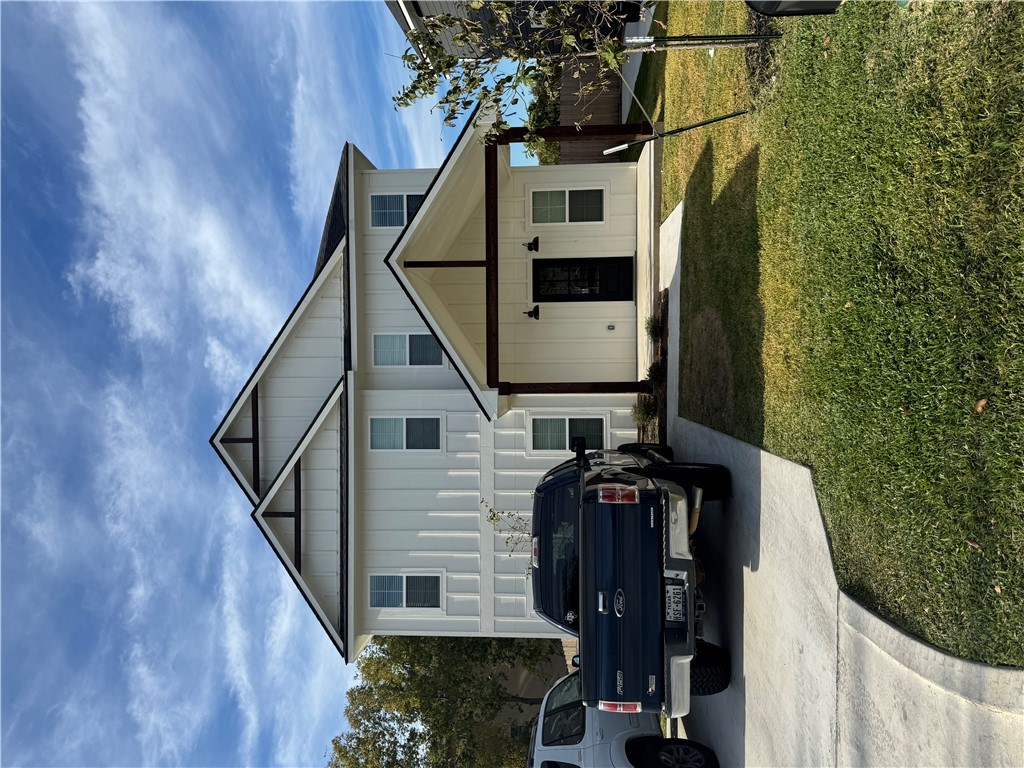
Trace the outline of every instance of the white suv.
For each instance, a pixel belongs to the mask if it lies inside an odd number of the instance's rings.
[[[701,743],[680,739],[666,739],[662,734],[659,715],[651,712],[616,713],[583,706],[579,673],[575,671],[557,682],[546,694],[531,739],[527,768],[718,768],[719,763],[713,751]]]

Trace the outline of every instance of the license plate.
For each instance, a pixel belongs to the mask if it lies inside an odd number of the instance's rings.
[[[670,585],[665,585],[665,617],[667,621],[678,622],[684,621],[684,587],[681,585]]]

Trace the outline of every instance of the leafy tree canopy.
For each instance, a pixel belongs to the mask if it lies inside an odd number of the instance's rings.
[[[487,133],[489,137],[509,127],[505,117],[521,104],[530,104],[530,92],[542,90],[557,94],[562,72],[578,73],[584,66],[590,75],[579,83],[580,96],[606,86],[627,57],[618,35],[631,3],[555,0],[540,3],[509,0],[482,1],[455,3],[460,12],[424,19],[425,29],[409,31],[408,37],[421,53],[410,48],[402,57],[413,78],[394,99],[397,106],[407,106],[423,98],[437,98],[436,106],[443,112],[445,125],[454,125],[458,117],[480,103],[480,115],[494,115],[494,123]],[[530,133],[528,145],[538,141],[533,132],[553,123],[559,117],[549,109],[529,109],[526,126]]]
[[[560,648],[554,641],[483,638],[383,636],[374,639],[358,660],[359,683],[349,690],[345,715],[351,730],[333,739],[330,768],[455,768],[471,765],[481,768],[503,768],[507,765],[522,765],[525,751],[509,737],[509,720],[501,717],[506,708],[540,703],[540,699],[527,699],[508,692],[506,672],[517,665],[535,672]]]

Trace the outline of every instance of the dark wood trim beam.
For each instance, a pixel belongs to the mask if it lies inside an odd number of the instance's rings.
[[[221,439],[221,444],[253,444],[253,437],[226,437]]]
[[[486,267],[486,351],[487,387],[493,389],[499,385],[499,332],[498,257],[498,181],[497,144],[491,143],[485,146],[484,153],[485,179],[485,245]]]
[[[302,561],[301,552],[301,533],[302,535],[301,523],[301,457],[297,457],[295,462],[293,475],[294,493],[294,558],[296,571],[301,575],[301,565]]]
[[[259,408],[258,383],[254,383],[251,396],[251,422],[252,444],[253,482],[253,490],[258,498],[262,499],[263,494],[261,486],[259,440]]]
[[[604,394],[627,393],[650,393],[652,389],[649,381],[627,381],[625,382],[556,382],[534,383],[500,382],[498,386],[498,391],[501,395],[524,394]]]
[[[483,268],[487,266],[487,260],[416,260],[412,261],[408,260],[401,265],[406,268],[455,268],[464,267]]]
[[[581,141],[627,141],[646,138],[654,134],[650,123],[638,123],[615,125],[584,125],[579,128],[573,125],[567,126],[553,126],[541,129],[535,133],[546,140],[562,142]],[[497,136],[496,143],[501,144],[524,142],[527,133],[526,127],[511,127]]]

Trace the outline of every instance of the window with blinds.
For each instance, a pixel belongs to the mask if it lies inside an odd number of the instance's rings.
[[[370,450],[441,450],[441,417],[416,417],[395,416],[391,417],[370,417]]]
[[[443,353],[435,337],[431,334],[399,333],[395,334],[373,334],[373,364],[377,367],[405,366],[416,367],[439,367],[443,365]]]
[[[531,209],[532,213],[531,224],[578,223],[599,223],[604,221],[604,189],[562,189],[560,190],[533,190],[531,194]]]
[[[604,448],[604,419],[600,417],[573,418],[569,417],[535,417],[531,419],[532,447],[533,451],[569,451],[573,437],[582,437],[586,439],[587,450],[600,450]]]
[[[375,574],[370,576],[370,608],[441,608],[441,578],[439,574],[415,574],[379,575]]]
[[[370,194],[370,219],[372,227],[402,227],[412,218],[422,203],[424,194],[404,193],[400,194]]]

